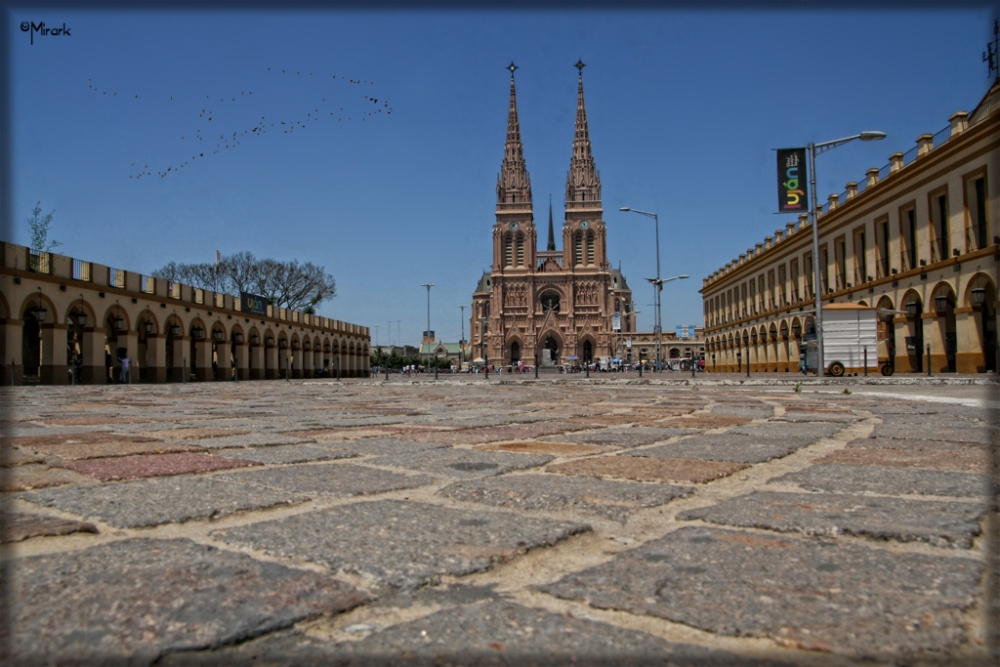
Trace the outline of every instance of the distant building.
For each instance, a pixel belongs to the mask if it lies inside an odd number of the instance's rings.
[[[933,372],[983,373],[997,371],[997,288],[1000,263],[1000,201],[1000,143],[1000,85],[995,83],[971,114],[960,110],[951,116],[950,125],[936,134],[922,134],[908,153],[893,152],[886,167],[868,169],[864,183],[850,182],[842,195],[830,194],[827,205],[818,212],[820,291],[824,303],[854,303],[878,308],[880,337],[897,372],[926,372],[928,359]],[[789,371],[798,369],[800,344],[813,321],[814,285],[812,229],[805,213],[797,219],[704,279],[702,289],[709,370],[735,371],[748,361],[753,371]]]
[[[472,360],[506,365],[520,360],[531,366],[537,360],[542,366],[593,360],[600,356],[615,357],[625,354],[624,337],[635,331],[635,317],[631,291],[624,276],[609,263],[606,252],[606,226],[603,220],[600,179],[592,154],[584,99],[582,63],[578,63],[579,77],[575,135],[566,187],[565,215],[562,230],[562,249],[557,251],[550,204],[547,250],[537,252],[537,234],[533,219],[532,192],[521,141],[512,68],[506,147],[497,185],[496,223],[493,228],[493,254],[491,270],[484,273],[474,292],[470,321]]]

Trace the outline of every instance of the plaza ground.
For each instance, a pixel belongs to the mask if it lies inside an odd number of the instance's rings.
[[[6,664],[620,665],[995,665],[1000,622],[997,497],[998,387],[982,376],[805,379],[791,374],[672,374],[581,376],[450,376],[362,380],[4,388],[2,472],[5,622],[0,625],[0,654]]]

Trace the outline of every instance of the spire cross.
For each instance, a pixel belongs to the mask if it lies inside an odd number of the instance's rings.
[[[581,77],[582,75],[582,69],[586,66],[582,61],[582,59],[578,59],[578,61],[575,65],[575,67],[579,70]]]
[[[519,68],[514,64],[513,60],[510,65],[505,69],[507,69],[511,72],[512,78],[513,78],[515,70]]]
[[[988,76],[992,74],[996,71],[996,78],[1000,81],[1000,69],[997,62],[998,49],[997,47],[1000,40],[1000,22],[995,18],[993,31],[994,37],[993,41],[987,44],[987,52],[983,52],[982,61],[988,63]]]

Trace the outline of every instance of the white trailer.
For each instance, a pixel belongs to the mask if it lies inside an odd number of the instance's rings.
[[[846,303],[834,303],[823,307],[823,333],[824,355],[823,366],[829,376],[839,377],[847,373],[864,373],[866,369],[870,372],[881,371],[883,375],[892,375],[892,362],[889,358],[884,344],[880,345],[878,338],[878,317],[876,308]],[[818,366],[815,341],[811,341],[808,347],[807,360],[809,369],[815,371]]]

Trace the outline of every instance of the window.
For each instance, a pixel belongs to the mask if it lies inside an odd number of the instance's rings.
[[[595,239],[593,231],[588,231],[586,236],[587,250],[587,264],[591,265],[595,264]]]
[[[988,217],[986,207],[987,202],[986,181],[985,169],[980,171],[965,178],[965,198],[966,218],[968,226],[966,234],[966,242],[967,252],[984,248],[988,245],[989,233],[987,226]]]
[[[916,268],[918,260],[917,249],[916,219],[914,206],[911,203],[908,207],[900,210],[901,266],[902,270],[911,270]]]
[[[947,195],[947,190],[943,189],[935,192],[930,195],[929,209],[930,213],[931,241],[931,262],[945,261],[949,256],[950,252]]]
[[[815,294],[814,278],[815,274],[811,253],[806,253],[804,256],[803,267],[804,265],[804,274],[806,285],[807,298],[814,298]]]
[[[820,294],[826,294],[829,290],[829,266],[828,249],[826,245],[820,247],[819,261],[820,279]]]
[[[747,314],[748,294],[747,284],[745,282],[741,287],[741,297],[740,301],[741,311],[741,316],[746,318]]]
[[[835,290],[847,289],[846,247],[846,238],[842,236],[834,240],[835,284]]]
[[[559,313],[560,307],[560,296],[558,292],[552,291],[548,291],[541,294],[540,301],[543,312],[554,311]]]
[[[583,261],[583,250],[582,246],[583,242],[582,233],[578,230],[574,235],[574,251],[575,265],[582,265]]]
[[[855,230],[854,235],[854,245],[853,250],[855,269],[854,283],[856,286],[868,281],[867,248],[867,235],[864,227]]]
[[[772,268],[767,275],[767,287],[768,309],[772,309],[776,307],[775,300],[775,272]]]
[[[889,222],[887,214],[875,221],[876,243],[876,277],[881,278],[889,275],[891,269],[890,265],[889,242]]]
[[[799,284],[799,264],[797,259],[792,259],[789,264],[791,296],[793,303],[801,300]]]
[[[524,235],[520,233],[516,237],[516,264],[519,266],[524,266]]]
[[[787,284],[786,266],[783,264],[778,267],[778,274],[777,282],[778,290],[779,306],[788,306],[787,291]]]
[[[504,266],[512,266],[513,264],[512,238],[510,234],[504,234]]]
[[[756,292],[756,282],[753,280],[749,280],[749,290],[750,310],[751,314],[756,315],[758,311],[757,307]]]

